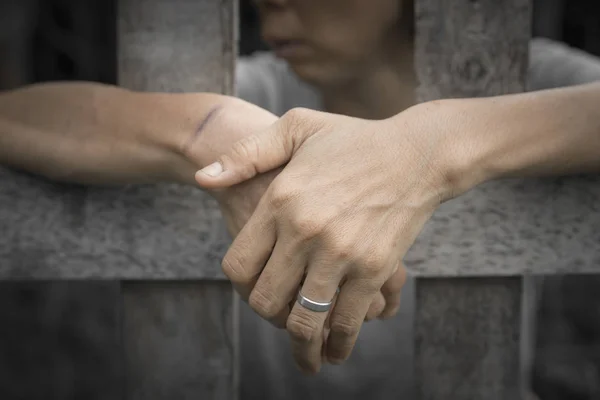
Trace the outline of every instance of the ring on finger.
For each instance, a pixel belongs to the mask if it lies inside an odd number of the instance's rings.
[[[302,295],[301,292],[298,292],[297,301],[300,305],[307,309],[311,311],[318,312],[325,312],[329,311],[333,303],[333,299],[328,302],[320,302],[314,301]],[[336,294],[339,293],[339,287],[336,292]]]

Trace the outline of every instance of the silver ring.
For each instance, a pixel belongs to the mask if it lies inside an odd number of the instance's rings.
[[[330,302],[317,302],[309,299],[305,297],[299,292],[297,297],[297,301],[300,305],[309,310],[316,312],[326,312],[330,309],[333,302],[333,298]],[[339,287],[336,292],[339,293]]]

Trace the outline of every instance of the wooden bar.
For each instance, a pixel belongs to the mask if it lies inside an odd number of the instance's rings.
[[[31,82],[33,73],[31,51],[37,19],[38,5],[38,0],[4,0],[0,2],[0,61],[0,90],[6,90],[13,89]]]
[[[0,280],[101,280],[124,279],[121,289],[123,302],[120,308],[128,398],[149,400],[197,398],[227,400],[236,398],[238,389],[238,357],[236,304],[233,293],[220,268],[220,261],[230,242],[216,202],[197,189],[175,185],[145,185],[122,188],[96,188],[53,183],[21,172],[0,168]],[[179,92],[207,91],[233,94],[237,2],[232,0],[120,0],[118,4],[118,68],[120,85],[137,90]],[[115,380],[107,381],[113,394],[123,392]]]
[[[216,203],[200,191],[175,185],[134,186],[123,189],[103,189],[54,184],[28,175],[0,168],[0,280],[108,279],[225,279],[218,264],[229,243]],[[600,214],[597,200],[600,196],[600,177],[588,177],[490,182],[442,206],[426,226],[404,261],[416,276],[513,276],[521,274],[598,273],[600,266]],[[417,72],[421,82],[420,99],[496,94],[522,90],[526,67],[529,6],[527,0],[508,2],[420,0],[417,7]],[[144,18],[154,18],[155,25],[146,25],[139,19],[140,28],[122,32],[120,80],[126,86],[143,90],[176,91],[208,90],[232,93],[234,52],[231,3],[227,1],[181,1],[157,8],[145,0],[139,2]],[[491,33],[503,31],[500,41]],[[161,10],[163,22],[158,22],[157,9]]]
[[[521,320],[521,278],[500,278],[423,278],[417,281],[416,303],[418,308],[418,324],[415,332],[416,354],[415,375],[421,399],[519,399],[520,363],[519,347]]]
[[[232,302],[232,295],[229,283],[222,281],[209,283],[203,282],[176,283],[172,282],[128,283],[123,285],[125,314],[123,321],[124,343],[127,356],[127,399],[236,399],[237,377],[233,375],[237,360],[237,333],[234,327],[237,302]]]
[[[28,175],[0,168],[0,205],[0,241],[0,280],[164,279],[224,279],[219,263],[227,248],[228,238],[215,203],[200,192],[178,186],[162,185],[158,187],[135,186],[120,190],[88,188],[50,183]],[[405,258],[405,262],[415,276],[512,276],[522,274],[600,273],[600,214],[597,200],[600,196],[600,177],[589,176],[566,179],[491,182],[441,206],[428,223]],[[162,236],[167,232],[178,232],[177,242]]]
[[[127,400],[209,399],[225,400],[238,398],[237,315],[233,290],[228,282],[204,280],[180,282],[126,282],[122,283],[123,303],[123,338],[127,376]],[[216,0],[120,0],[118,12],[118,76],[120,85],[137,90],[176,92],[206,91],[232,93],[235,55],[235,2]],[[219,259],[229,242],[222,237],[223,230],[218,207],[198,190],[172,186],[148,189],[137,199],[154,205],[149,209],[155,212],[161,209],[169,212],[168,218],[161,219],[158,228],[163,234],[160,239],[167,240],[163,265],[155,265],[156,249],[150,252],[148,260],[154,271],[139,274],[150,279],[161,275],[178,279],[190,277],[181,271],[210,270],[213,278],[218,278]],[[188,256],[178,259],[177,251],[184,251]],[[149,246],[162,245],[157,240]],[[215,246],[217,251],[206,251]],[[168,220],[177,224],[169,226]]]
[[[147,279],[168,280],[195,279],[226,280],[220,268],[220,261],[230,242],[216,202],[198,189],[176,185],[138,185],[121,188],[100,188],[59,184],[16,171],[0,167],[0,280],[120,279],[131,280]],[[120,3],[119,36],[119,85],[138,90],[181,92],[205,91],[233,93],[233,77],[235,57],[234,29],[235,1],[208,0],[168,1],[133,0]]]
[[[490,222],[509,216],[513,224],[520,215],[505,207],[497,209],[496,205],[508,200],[514,189],[507,191],[500,197],[492,196],[493,190],[483,188],[461,202],[447,205],[455,218],[449,219],[441,212],[433,216],[434,230],[417,243],[411,265],[430,278],[421,278],[416,281],[415,354],[415,376],[418,399],[513,400],[521,395],[520,350],[522,277],[452,278],[433,278],[438,276],[511,274],[503,270],[506,255],[515,251],[510,245],[521,246],[518,241],[519,225],[504,229]],[[530,23],[530,0],[416,0],[416,69],[420,83],[418,98],[423,101],[452,97],[476,97],[523,91],[525,87]],[[520,264],[537,261],[519,252]],[[468,237],[452,231],[457,225],[462,232],[470,231]],[[496,190],[505,190],[506,186],[498,186]],[[450,240],[442,233],[450,233]],[[455,268],[447,268],[448,262]]]

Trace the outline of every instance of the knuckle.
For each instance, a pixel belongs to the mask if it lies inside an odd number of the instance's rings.
[[[285,208],[292,200],[298,196],[299,190],[292,185],[288,182],[283,183],[279,180],[276,180],[271,184],[269,200],[271,205],[278,210]]]
[[[323,223],[323,220],[314,215],[307,213],[300,213],[296,215],[293,221],[293,228],[302,240],[309,240],[314,238],[320,235],[324,232],[325,226]]]
[[[249,179],[258,173],[255,166],[255,162],[261,160],[260,147],[256,137],[252,135],[233,143],[231,150],[232,157],[239,159],[235,163],[238,169],[238,173],[242,176],[243,179]],[[245,161],[239,164],[239,160],[244,160]],[[227,158],[229,156],[223,156],[223,158]],[[225,161],[224,164],[228,164]]]
[[[259,159],[260,155],[260,147],[254,135],[250,135],[234,143],[231,150],[233,154],[245,159],[248,158],[254,160]]]
[[[272,319],[276,317],[279,313],[280,309],[274,296],[267,294],[260,288],[256,287],[252,292],[249,298],[249,304],[252,309],[262,317],[266,319]]]
[[[316,132],[325,126],[324,120],[322,118],[322,113],[302,107],[296,107],[286,112],[281,118],[285,123],[289,132],[293,135],[295,132],[300,131],[311,134]]]
[[[231,281],[235,283],[240,284],[248,283],[252,278],[252,276],[249,272],[244,266],[244,264],[238,252],[232,247],[225,256],[222,261],[222,269],[225,274]]]
[[[301,107],[296,107],[287,111],[282,117],[284,119],[289,123],[299,122],[305,120],[310,111],[308,109]]]
[[[286,326],[286,328],[290,335],[295,341],[304,342],[311,342],[314,340],[318,339],[320,330],[317,322],[314,317],[311,317],[303,313],[292,313],[289,317]]]
[[[373,279],[378,278],[382,276],[388,264],[388,259],[389,255],[385,252],[377,249],[365,253],[359,258],[357,263],[360,267],[362,276],[369,279]]]
[[[404,274],[396,274],[393,276],[384,284],[385,290],[388,293],[397,293],[401,291],[404,285],[405,281],[404,277],[402,275]]]
[[[358,257],[357,246],[354,240],[348,240],[348,235],[339,234],[331,234],[326,237],[328,246],[331,250],[333,254],[332,254],[336,259],[341,260],[352,261]]]
[[[339,314],[335,315],[331,322],[331,331],[339,335],[344,337],[351,338],[358,335],[362,321],[356,317],[346,314]]]

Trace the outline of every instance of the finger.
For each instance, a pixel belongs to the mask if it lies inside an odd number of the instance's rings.
[[[323,345],[324,326],[329,313],[310,310],[296,301],[288,318],[286,327],[290,335],[293,355],[300,369],[305,373],[312,374],[318,372],[321,366],[321,352]],[[300,293],[306,298],[319,303],[326,303],[332,301],[336,293],[341,277],[337,271],[333,276],[328,268],[319,263],[309,265],[306,279],[301,289]]]
[[[262,270],[269,259],[276,241],[276,236],[275,223],[272,216],[268,213],[264,211],[262,200],[253,214],[234,240],[222,261],[222,269],[242,299],[247,302],[254,286]],[[260,237],[260,241],[255,239]]]
[[[320,112],[306,110],[292,110],[268,128],[261,132],[244,138],[233,144],[230,151],[223,155],[215,162],[198,171],[195,176],[197,183],[204,188],[211,189],[226,187],[251,179],[258,174],[266,172],[283,165],[289,161],[302,143],[316,131],[314,122],[319,118]]]
[[[321,354],[321,363],[324,364],[328,363],[327,356],[327,343],[330,332],[330,318],[337,302],[338,295],[338,291],[336,289],[336,294],[333,299],[330,311],[329,311],[324,324],[323,340]],[[341,282],[340,286],[343,284]]]
[[[340,289],[335,308],[332,313],[330,325],[330,332],[327,347],[327,357],[330,363],[335,364],[341,364],[349,357],[351,353],[370,305],[379,290],[373,289],[373,285],[368,283],[363,280],[353,279],[349,279]]]
[[[406,281],[406,269],[403,263],[400,262],[396,271],[384,284],[381,289],[381,292],[385,300],[385,306],[378,318],[385,319],[390,318],[396,315],[399,310],[400,306],[402,289]]]
[[[337,290],[331,305],[331,308],[327,314],[327,318],[325,319],[325,323],[323,327],[323,343],[321,351],[321,364],[327,364],[327,340],[329,337],[329,333],[331,329],[329,329],[331,313],[335,308],[335,304],[337,300],[338,293]],[[301,286],[299,286],[294,293],[294,300],[290,301],[290,302],[286,308],[288,311],[286,315],[289,316],[289,311],[293,308],[297,298],[300,291]],[[301,282],[304,283],[304,280]]]
[[[378,292],[374,297],[370,305],[365,317],[365,321],[369,321],[374,319],[380,316],[386,305],[386,302],[382,293]]]
[[[290,308],[288,306],[291,299],[294,299],[305,272],[306,266],[306,260],[301,255],[303,253],[293,246],[287,246],[279,242],[275,246],[270,258],[261,273],[249,297],[249,304],[260,316],[274,324],[276,327],[284,328],[288,317]]]

